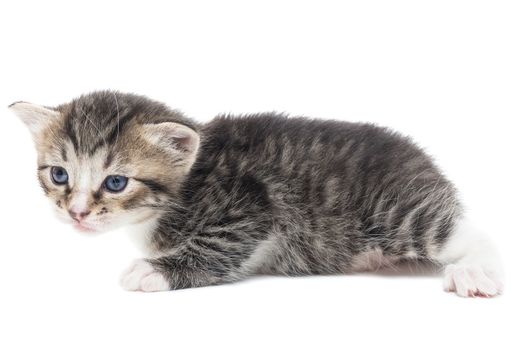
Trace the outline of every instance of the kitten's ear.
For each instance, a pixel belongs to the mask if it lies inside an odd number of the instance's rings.
[[[163,123],[151,124],[143,124],[144,132],[144,137],[151,143],[164,148],[169,151],[180,155],[181,153],[185,154],[189,157],[194,157],[197,152],[200,142],[200,137],[198,133],[189,127],[173,122],[161,122]]]
[[[25,123],[33,135],[35,137],[51,123],[59,118],[60,114],[58,111],[47,108],[39,105],[33,104],[26,102],[16,102],[7,107],[12,111]]]

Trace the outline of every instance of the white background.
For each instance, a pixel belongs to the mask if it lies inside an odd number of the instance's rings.
[[[0,107],[19,99],[53,106],[90,90],[110,88],[149,95],[204,121],[221,112],[287,111],[292,114],[356,121],[368,121],[392,127],[412,136],[430,152],[460,189],[473,219],[490,234],[502,252],[507,272],[506,294],[495,299],[464,299],[442,292],[439,276],[384,276],[369,275],[303,278],[263,277],[232,285],[154,294],[126,293],[117,285],[120,272],[138,253],[122,231],[95,237],[84,236],[56,222],[36,181],[36,157],[28,131],[6,108],[0,109],[0,195],[0,349],[164,349],[223,348],[232,349],[315,348],[322,349],[411,348],[523,348],[524,276],[524,179],[525,13],[522,1],[275,1],[109,2],[3,1],[0,5]]]

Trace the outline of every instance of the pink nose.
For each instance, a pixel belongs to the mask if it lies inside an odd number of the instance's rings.
[[[68,210],[69,214],[75,221],[79,222],[83,219],[90,214],[91,211],[89,211],[77,212],[73,210]]]

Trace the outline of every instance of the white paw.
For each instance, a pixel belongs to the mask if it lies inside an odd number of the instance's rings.
[[[478,296],[483,297],[492,297],[501,293],[503,285],[499,278],[497,278],[495,274],[489,273],[481,267],[474,265],[451,264],[446,267],[444,275],[444,290],[450,292],[456,292],[456,294],[462,297],[474,297]]]
[[[137,291],[152,292],[169,290],[169,284],[162,274],[154,270],[153,266],[145,260],[139,259],[134,261],[131,265],[123,274],[121,280],[121,284],[124,289],[132,291]]]

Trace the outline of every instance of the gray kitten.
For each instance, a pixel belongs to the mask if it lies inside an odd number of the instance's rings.
[[[495,296],[502,290],[500,261],[489,241],[465,222],[455,189],[426,154],[409,139],[385,128],[367,124],[290,117],[273,113],[239,116],[223,115],[201,125],[158,102],[137,95],[103,91],[85,95],[53,109],[23,102],[9,106],[30,128],[38,151],[38,175],[41,186],[62,219],[83,231],[104,231],[126,224],[135,224],[147,250],[148,258],[135,261],[122,277],[122,286],[128,290],[155,291],[222,284],[239,280],[255,274],[309,275],[314,274],[342,274],[370,269],[404,260],[427,260],[445,267],[445,289],[463,296]]]

